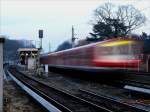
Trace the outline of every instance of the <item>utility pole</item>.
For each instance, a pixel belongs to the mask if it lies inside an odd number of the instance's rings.
[[[75,39],[74,28],[72,25],[72,47],[73,49],[75,42],[74,44],[76,37]]]

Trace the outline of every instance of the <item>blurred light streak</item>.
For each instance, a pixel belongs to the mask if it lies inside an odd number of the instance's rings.
[[[129,44],[134,43],[133,41],[120,41],[118,42],[111,42],[102,44],[98,44],[98,46],[108,47],[111,46],[116,46]]]

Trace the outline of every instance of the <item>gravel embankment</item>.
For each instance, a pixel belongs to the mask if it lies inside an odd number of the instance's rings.
[[[47,111],[43,109],[37,102],[33,101],[33,99],[22,90],[20,89],[18,85],[16,85],[16,83],[12,81],[4,81],[4,112],[45,112]]]

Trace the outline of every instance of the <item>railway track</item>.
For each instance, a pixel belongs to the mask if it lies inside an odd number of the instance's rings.
[[[125,75],[124,79],[121,79],[125,82],[129,82],[138,83],[144,85],[149,85],[150,88],[150,73],[147,73],[137,72],[133,74],[129,73]]]
[[[150,73],[143,73],[143,74],[140,72],[139,72],[132,74],[133,73],[125,74],[125,76],[121,79],[119,80],[115,80],[115,83],[117,83],[117,85],[122,85],[122,87],[131,91],[135,91],[140,93],[149,94],[150,94]]]
[[[93,101],[98,104],[103,103],[104,106],[105,104],[105,107],[111,109],[113,111],[128,112],[128,111],[135,112],[148,112],[150,111],[150,107],[149,110],[145,108],[138,106],[140,107],[135,106],[133,102],[132,101],[132,105],[129,101],[127,102],[126,102],[117,98],[106,96],[108,95],[99,94],[101,93],[96,93],[90,90],[82,89],[78,90],[81,92],[81,96],[84,98],[89,99]]]
[[[68,93],[64,91],[51,86],[46,85],[36,80],[26,76],[26,75],[21,74],[14,69],[9,69],[10,72],[18,79],[23,83],[33,90],[35,91],[48,101],[52,103],[55,106],[62,111],[68,112],[77,111],[95,112],[100,111],[108,112],[112,112],[112,111],[108,109],[101,105],[97,105],[90,101],[86,100],[83,99],[74,95]]]
[[[61,110],[64,111],[88,111],[104,111],[108,112],[117,111],[122,111],[143,112],[148,112],[148,110],[125,103],[115,99],[111,98],[110,97],[94,93],[93,92],[81,89],[80,89],[78,94],[73,95],[68,92],[61,89],[57,87],[53,86],[49,86],[28,76],[17,71],[13,69],[12,71],[12,69],[9,71],[13,72],[14,76],[16,77],[31,88],[33,89],[42,95],[42,96]],[[23,75],[18,75],[21,74]]]

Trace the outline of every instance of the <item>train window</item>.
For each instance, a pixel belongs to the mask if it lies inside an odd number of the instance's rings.
[[[122,44],[124,45],[113,46],[109,46],[99,47],[98,50],[96,50],[97,53],[102,55],[106,55],[119,54],[131,54],[132,52],[132,44],[125,44],[127,45]]]
[[[142,49],[142,44],[138,42],[136,42],[136,43],[124,45],[113,47],[113,51],[112,54],[136,54],[141,53]]]

